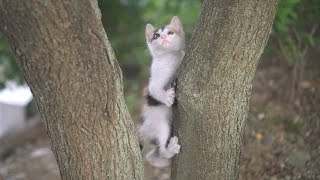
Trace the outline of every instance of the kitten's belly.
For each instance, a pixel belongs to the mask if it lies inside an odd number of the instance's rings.
[[[140,128],[140,132],[144,139],[149,139],[149,140],[162,134],[170,131],[170,124],[172,113],[172,109],[164,105],[160,105],[162,106],[156,106],[152,107],[148,106],[144,107],[144,119],[145,119],[141,127]]]

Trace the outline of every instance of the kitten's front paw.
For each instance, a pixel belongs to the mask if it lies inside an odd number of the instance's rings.
[[[170,141],[168,145],[168,149],[174,154],[178,154],[180,151],[181,146],[178,144],[178,137],[175,136],[171,138]]]
[[[170,88],[170,89],[166,91],[165,96],[165,101],[164,103],[169,107],[171,107],[174,102],[175,95],[175,91],[174,88]]]

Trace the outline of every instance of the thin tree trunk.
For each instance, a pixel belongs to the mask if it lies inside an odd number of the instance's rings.
[[[276,10],[277,0],[264,1],[260,0],[243,0],[239,1],[229,0],[205,0],[202,11],[185,58],[178,74],[177,98],[178,102],[174,114],[174,124],[175,134],[178,134],[181,145],[181,153],[175,157],[173,162],[172,179],[188,180],[219,179],[238,179],[240,149],[249,106],[248,101],[251,92],[252,80],[254,76],[258,60],[267,42]]]
[[[96,0],[70,0],[66,1],[58,0],[51,1],[35,0],[0,0],[0,25],[10,44],[17,58],[18,63],[34,96],[48,135],[51,141],[51,145],[59,166],[62,179],[143,179],[143,169],[134,126],[123,99],[122,78],[121,71],[115,57],[100,20],[101,16]]]

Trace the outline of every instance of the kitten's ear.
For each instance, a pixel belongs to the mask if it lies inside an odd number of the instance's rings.
[[[155,29],[151,24],[147,24],[146,27],[146,36],[147,40],[151,39],[154,34]]]
[[[181,22],[178,16],[174,16],[171,21],[170,25],[176,30],[181,33],[185,32],[183,31],[183,27]]]

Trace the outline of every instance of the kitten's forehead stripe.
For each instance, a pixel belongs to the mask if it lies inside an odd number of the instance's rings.
[[[167,27],[162,27],[154,30],[154,34],[159,33],[160,28],[163,33],[165,31],[163,30]]]

